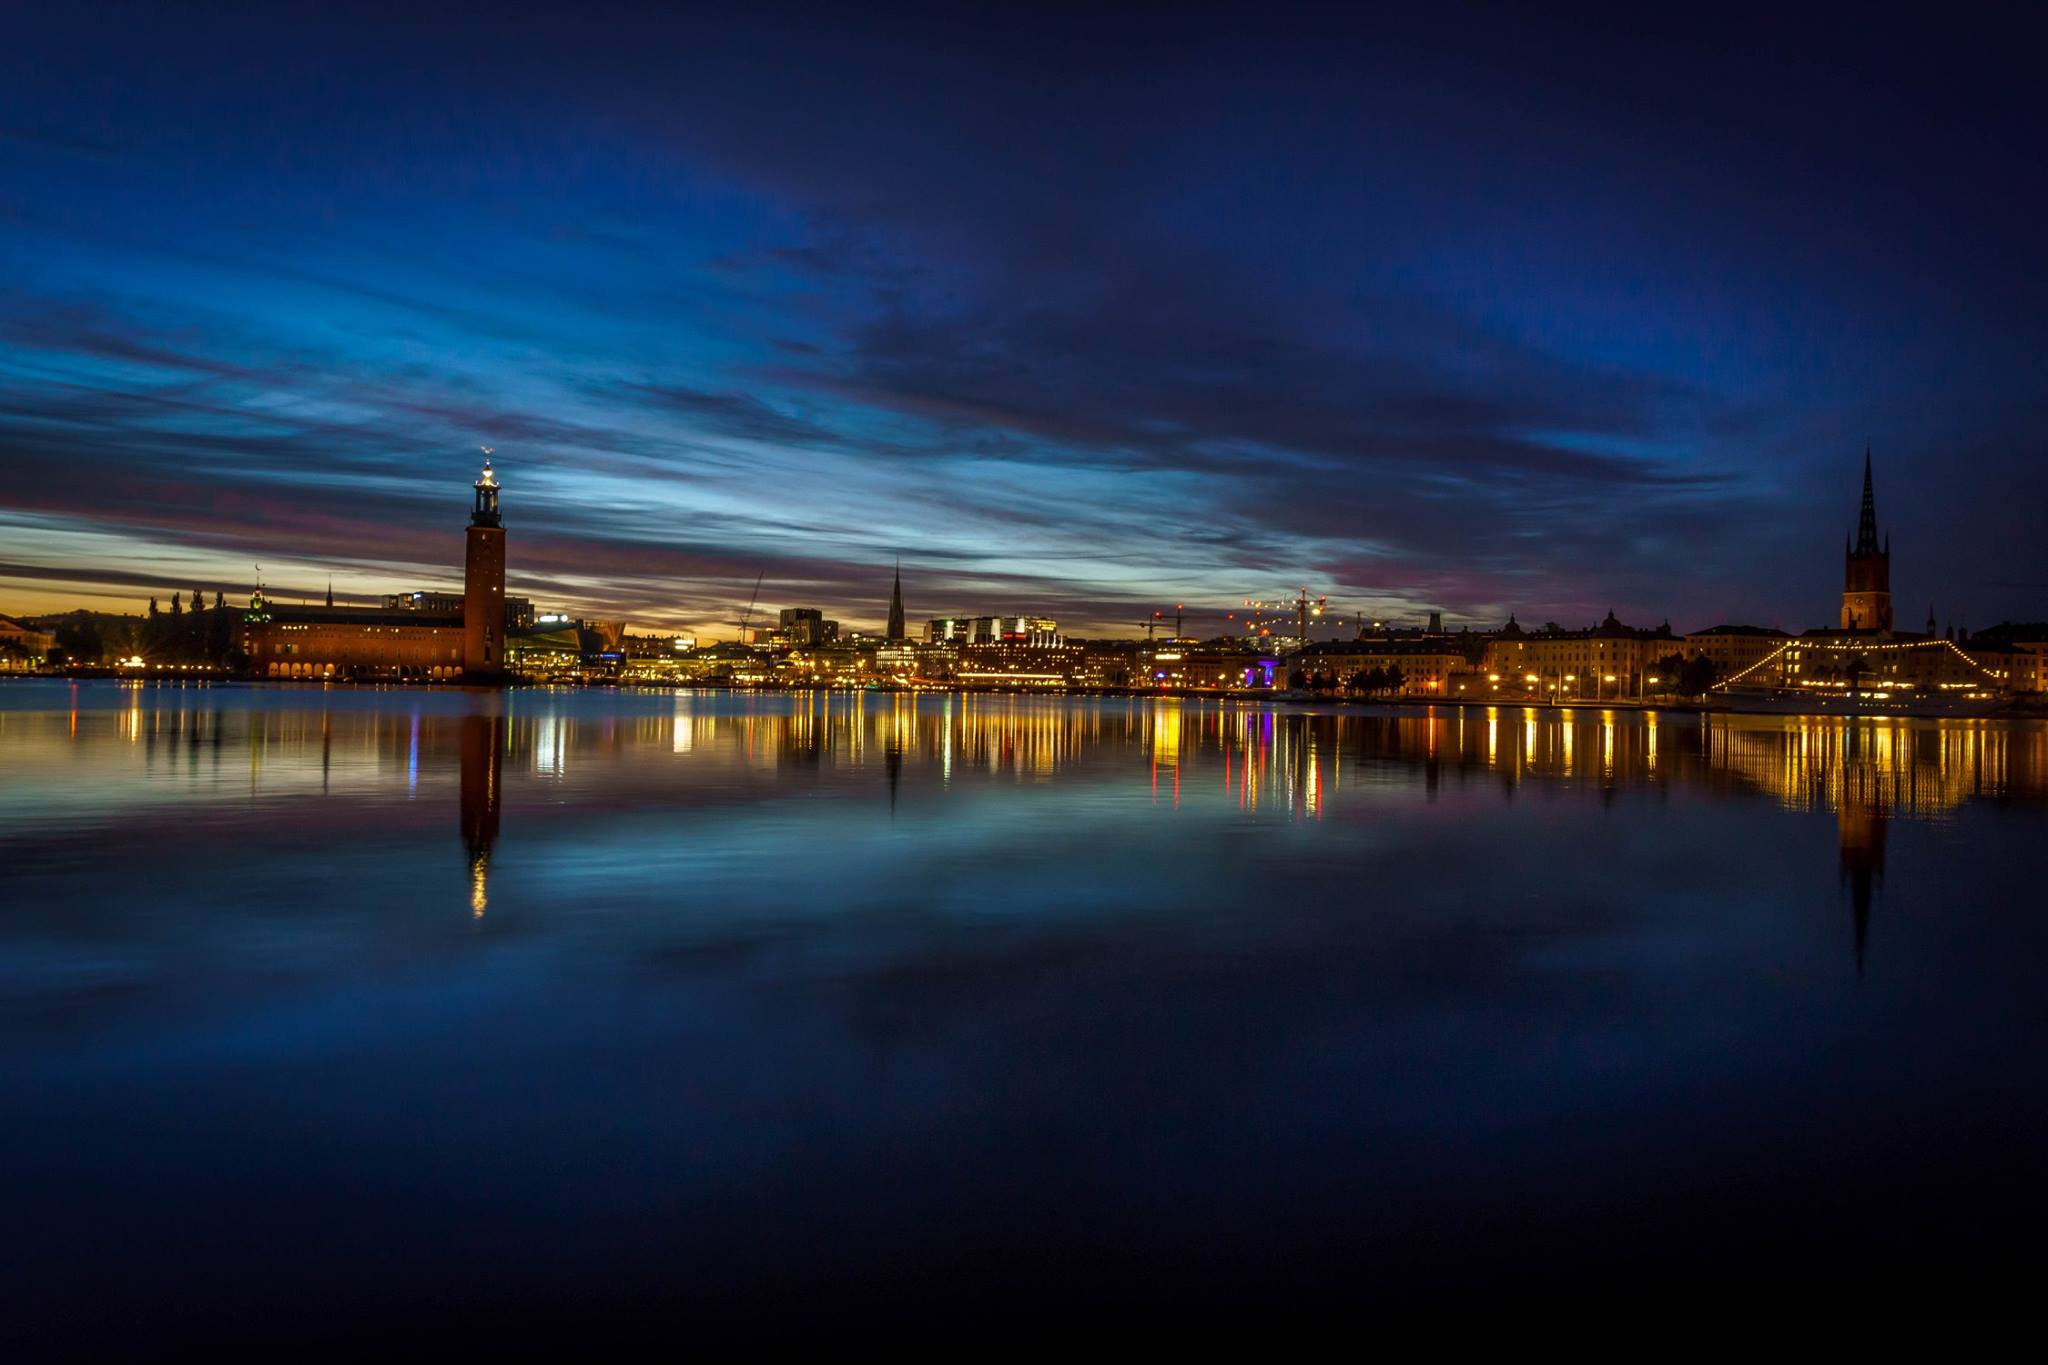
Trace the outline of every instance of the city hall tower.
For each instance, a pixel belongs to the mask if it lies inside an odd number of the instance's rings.
[[[505,535],[501,522],[498,484],[488,457],[475,485],[473,511],[467,534],[464,605],[464,673],[473,680],[494,681],[503,678],[506,618],[505,585]]]

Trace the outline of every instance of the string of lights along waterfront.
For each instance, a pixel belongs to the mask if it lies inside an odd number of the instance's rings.
[[[1857,527],[1847,545],[1838,623],[1798,633],[1728,622],[1686,632],[1626,625],[1612,613],[1590,628],[1527,627],[1513,614],[1499,627],[1446,626],[1441,611],[1417,626],[1375,621],[1315,628],[1339,615],[1303,590],[1276,615],[1254,600],[1221,615],[1225,631],[1205,638],[1187,632],[1188,608],[1154,615],[1142,639],[1069,637],[1048,615],[997,614],[932,617],[918,639],[907,629],[901,564],[893,570],[882,632],[848,630],[816,608],[788,607],[756,624],[752,603],[727,641],[637,632],[624,623],[537,612],[531,597],[508,595],[508,552],[497,471],[488,457],[474,483],[461,591],[396,591],[372,606],[285,604],[257,589],[238,607],[217,592],[210,611],[198,589],[186,611],[174,595],[168,619],[153,598],[144,617],[110,619],[79,612],[4,623],[16,671],[334,682],[671,684],[764,687],[1264,694],[1474,703],[1527,702],[1629,706],[1701,704],[1751,710],[1985,713],[2040,696],[2048,685],[2048,622],[2007,623],[1974,632],[1929,616],[1922,632],[1894,628],[1889,534],[1880,538],[1873,459],[1865,453]]]

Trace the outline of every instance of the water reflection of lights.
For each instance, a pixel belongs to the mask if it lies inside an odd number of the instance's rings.
[[[789,764],[854,769],[890,762],[898,779],[929,763],[945,784],[976,773],[1051,784],[1084,765],[1094,781],[1114,781],[1119,753],[1142,763],[1164,809],[1191,789],[1251,812],[1273,809],[1325,816],[1343,809],[1346,792],[1420,771],[1433,792],[1467,772],[1489,772],[1505,787],[1552,777],[1597,786],[1733,779],[1797,808],[1870,804],[1906,814],[1938,813],[1977,795],[2040,794],[2048,761],[2048,726],[1978,720],[1740,717],[1498,708],[1320,712],[1197,699],[1062,699],[990,695],[839,694],[779,699],[680,692],[606,715],[577,695],[521,692],[507,698],[501,747],[520,772],[571,782],[588,763],[596,780],[655,747],[680,763],[773,772]],[[407,698],[402,710],[354,705],[345,691],[305,709],[219,709],[147,684],[128,684],[96,705],[64,695],[45,717],[52,740],[80,745],[116,738],[147,767],[190,755],[203,736],[234,734],[246,744],[249,789],[270,796],[327,789],[342,796],[397,779],[399,790],[428,797],[459,718]]]
[[[536,736],[532,751],[533,770],[541,774],[558,775],[562,772],[568,745],[568,733],[572,722],[550,710],[538,718]]]
[[[1098,802],[1119,790],[1151,801],[1158,819],[1183,819],[1184,804],[1235,806],[1247,821],[1356,819],[1372,813],[1372,789],[1413,783],[1432,800],[1469,782],[1474,795],[1511,797],[1524,783],[1610,796],[1629,786],[1757,791],[1792,809],[1833,812],[1860,964],[1886,859],[1887,821],[1936,817],[1977,798],[2048,800],[2048,727],[2035,722],[1705,716],[1519,708],[1520,739],[1500,709],[1313,712],[1220,700],[932,696],[773,698],[677,693],[608,712],[577,694],[514,693],[501,701],[508,716],[451,713],[411,697],[380,702],[341,692],[303,709],[221,706],[144,684],[4,718],[10,785],[0,788],[0,810],[20,829],[79,789],[80,751],[157,781],[101,783],[117,802],[153,801],[234,780],[234,756],[246,746],[249,795],[274,808],[304,798],[324,821],[351,810],[358,799],[444,799],[452,765],[459,768],[463,882],[449,885],[478,925],[505,912],[493,895],[503,775],[615,792],[622,802],[667,799],[680,789],[735,781],[764,796],[792,770],[801,784],[843,768],[893,803],[922,764],[963,796],[981,779],[1045,785],[1044,800]],[[1578,726],[1598,724],[1599,735],[1579,744]]]
[[[1977,720],[1944,720],[1932,724],[1866,718],[1799,718],[1783,725],[1765,726],[1734,719],[1717,720],[1702,729],[1709,765],[1741,776],[1795,809],[1867,804],[1908,814],[1937,814],[1973,797],[2040,792],[2048,734],[2036,726],[2013,727]]]
[[[459,719],[459,825],[469,860],[470,882],[469,908],[473,919],[482,920],[488,907],[488,881],[492,851],[499,833],[503,795],[502,778],[503,751],[508,731],[504,721],[496,716],[470,715]]]

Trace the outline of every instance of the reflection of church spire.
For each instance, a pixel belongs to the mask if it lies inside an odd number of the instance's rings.
[[[495,716],[468,715],[462,718],[460,744],[460,828],[468,855],[471,878],[471,908],[473,916],[481,919],[487,906],[490,851],[499,833],[504,720]]]
[[[1859,978],[1863,976],[1874,888],[1882,879],[1885,861],[1886,815],[1877,802],[1844,798],[1838,812],[1838,830],[1840,850],[1840,880],[1850,888],[1854,933],[1856,970]]]

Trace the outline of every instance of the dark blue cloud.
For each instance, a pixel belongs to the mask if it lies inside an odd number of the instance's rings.
[[[1875,442],[1901,592],[1980,619],[2040,613],[2044,292],[2035,239],[2047,195],[2039,118],[2017,33],[1869,16],[1850,29],[1777,14],[1669,21],[1638,11],[1427,15],[1291,6],[1026,10],[408,6],[46,12],[26,15],[0,64],[0,523],[16,543],[0,591],[29,604],[191,572],[234,586],[256,558],[313,584],[333,565],[353,592],[447,577],[473,447],[499,446],[526,586],[569,606],[675,623],[725,620],[765,573],[764,601],[816,601],[858,621],[880,617],[883,565],[911,563],[916,610],[1033,607],[1108,626],[1169,600],[1227,602],[1310,582],[1366,610],[1571,619],[1607,609],[1694,626],[1733,616],[1794,626],[1826,619],[1863,442]]]

